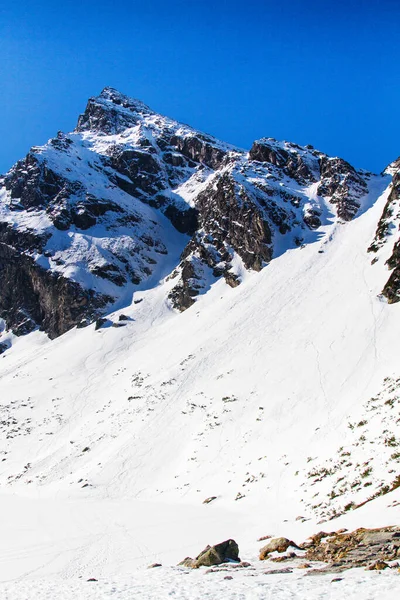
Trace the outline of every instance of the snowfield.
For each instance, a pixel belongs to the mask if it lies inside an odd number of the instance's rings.
[[[38,580],[0,585],[3,600],[55,600],[69,600],[73,598],[81,600],[105,600],[111,598],[115,600],[131,600],[135,599],[162,600],[173,598],[181,600],[197,600],[223,598],[229,598],[237,600],[318,600],[322,599],[339,600],[346,598],[350,600],[392,600],[400,590],[397,576],[386,573],[366,573],[357,569],[346,572],[343,578],[333,582],[333,576],[306,577],[302,574],[282,575],[266,575],[259,571],[246,573],[234,574],[233,580],[225,580],[226,573],[215,573],[207,575],[202,572],[188,572],[174,568],[137,571],[131,577],[109,578],[95,582],[55,580]]]

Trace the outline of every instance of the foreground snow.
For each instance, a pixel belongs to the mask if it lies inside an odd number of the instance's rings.
[[[171,598],[182,600],[197,600],[223,598],[239,600],[316,600],[322,599],[337,600],[390,600],[397,597],[400,592],[400,577],[398,573],[378,572],[366,572],[354,569],[343,574],[338,577],[330,575],[306,577],[300,571],[284,575],[267,575],[260,569],[233,574],[232,580],[226,580],[227,572],[205,574],[204,570],[197,572],[190,572],[176,568],[163,568],[149,570],[137,570],[131,576],[116,578],[104,578],[96,582],[80,581],[67,581],[60,579],[0,584],[1,597],[5,600],[65,600],[95,600],[112,598],[114,600],[131,600],[135,599],[160,600]]]

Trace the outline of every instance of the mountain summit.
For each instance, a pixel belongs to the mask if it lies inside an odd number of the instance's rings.
[[[362,213],[374,200],[375,190],[387,175],[377,176],[355,169],[343,159],[329,157],[313,148],[267,138],[255,141],[248,153],[154,112],[139,100],[132,99],[107,86],[99,96],[90,99],[73,132],[66,134],[60,132],[43,147],[35,147],[0,180],[0,315],[16,336],[40,327],[53,339],[76,325],[81,326],[130,301],[135,291],[151,287],[167,276],[172,282],[168,294],[169,306],[182,311],[186,309],[220,277],[231,287],[239,285],[245,271],[259,271],[273,259],[289,249],[299,248],[322,237],[331,223],[350,221]],[[396,224],[399,183],[398,163],[392,165],[393,188],[370,250],[378,253]],[[387,264],[393,272],[382,290],[391,303],[399,300],[399,251],[397,243]]]

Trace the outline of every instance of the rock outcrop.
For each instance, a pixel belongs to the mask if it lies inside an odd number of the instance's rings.
[[[274,138],[264,138],[254,143],[249,153],[249,158],[254,161],[270,163],[282,169],[285,174],[301,184],[317,182],[314,162],[309,156],[320,154],[310,147],[307,149],[315,152],[310,153],[304,152],[305,149],[295,144],[286,144],[286,148],[276,144]]]
[[[260,551],[259,556],[260,560],[264,560],[268,559],[270,554],[277,552],[281,553],[286,552],[289,547],[299,548],[293,541],[292,541],[287,538],[283,537],[274,538],[269,541]]]
[[[97,297],[92,290],[85,290],[73,281],[36,265],[31,257],[19,252],[11,246],[0,242],[0,317],[4,319],[9,327],[17,335],[21,335],[31,332],[38,326],[47,332],[50,338],[54,338],[64,333],[87,318],[93,319],[98,311],[106,304],[107,298],[103,296]]]
[[[327,197],[332,204],[336,205],[338,216],[346,221],[350,221],[357,213],[360,207],[360,199],[367,194],[368,190],[366,174],[361,174],[354,169],[349,163],[342,159],[338,158],[332,158],[325,156],[320,156],[320,168],[321,182],[318,187],[318,194],[322,196]]]
[[[397,159],[388,167],[387,172],[393,175],[391,190],[379,221],[374,238],[367,251],[379,254],[381,249],[391,242],[393,243],[391,254],[386,261],[386,265],[391,273],[382,290],[382,294],[387,300],[389,304],[400,302],[400,159]]]
[[[208,546],[194,559],[187,557],[178,565],[193,568],[198,568],[202,566],[210,567],[216,565],[228,562],[240,562],[239,555],[239,549],[237,544],[234,540],[230,539],[213,546]]]
[[[305,558],[310,561],[316,561],[327,562],[330,567],[334,566],[342,569],[342,570],[355,567],[372,567],[378,561],[391,561],[400,558],[400,527],[387,527],[376,529],[367,529],[361,528],[351,532],[336,532],[330,533],[320,532],[303,545],[306,552]]]
[[[260,552],[260,560],[267,560],[271,562],[287,562],[290,566],[283,570],[270,570],[266,573],[291,572],[297,560],[303,561],[296,568],[307,569],[306,575],[333,574],[357,567],[363,567],[369,570],[380,570],[391,567],[392,560],[396,569],[398,565],[397,561],[400,557],[400,528],[395,526],[373,529],[360,528],[352,532],[342,529],[338,531],[330,532],[321,531],[307,539],[305,543],[298,545],[286,538],[276,538],[270,541]],[[276,557],[270,556],[275,552],[284,553],[292,546],[298,549],[303,553],[287,553]]]

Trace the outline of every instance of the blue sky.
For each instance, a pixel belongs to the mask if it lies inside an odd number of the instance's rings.
[[[398,0],[292,1],[181,0],[143,2],[134,0],[115,3],[95,0],[53,2],[38,0],[34,2],[0,3],[0,173],[5,171],[33,145],[42,144],[59,130],[67,131],[73,128],[89,97],[98,94],[107,84],[140,99],[157,111],[247,149],[254,140],[264,135],[304,144],[310,143],[329,154],[342,156],[356,166],[378,171],[400,155],[399,99],[400,95],[400,4]]]

